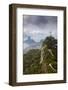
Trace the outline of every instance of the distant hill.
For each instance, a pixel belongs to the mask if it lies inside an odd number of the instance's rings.
[[[23,42],[30,45],[31,45],[35,43],[36,43],[33,39],[32,40],[30,36],[28,36],[28,39]]]
[[[25,43],[29,46],[24,49],[24,54],[28,52],[29,50],[34,49],[40,49],[42,44],[42,40],[39,42],[34,41],[34,40],[29,37],[28,38],[28,39],[23,42]]]

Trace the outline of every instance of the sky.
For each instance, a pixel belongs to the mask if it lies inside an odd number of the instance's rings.
[[[53,36],[56,38],[57,38],[57,16],[44,16],[30,15],[25,15],[23,16],[23,20],[24,24],[23,22],[24,32],[24,40],[27,40],[29,35],[31,38],[32,39],[37,42],[40,42],[40,40],[44,39],[51,34]]]
[[[29,15],[25,15],[23,16],[24,24],[23,22],[24,30],[24,39],[25,41],[28,37],[29,36],[37,42],[38,42],[42,39],[43,39],[48,36],[49,36],[51,32],[51,35],[55,37],[56,39],[57,37],[57,17],[55,16],[43,16]]]

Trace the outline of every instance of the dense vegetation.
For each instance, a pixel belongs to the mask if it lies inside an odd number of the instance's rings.
[[[23,74],[33,74],[48,73],[56,73],[57,71],[57,41],[54,37],[50,36],[46,38],[45,39],[42,43],[42,45],[40,49],[33,49],[29,50],[26,54],[23,55]],[[45,47],[43,50],[44,52],[42,58],[43,56],[43,60],[41,62],[41,48],[42,48]],[[46,44],[46,48],[45,46]]]

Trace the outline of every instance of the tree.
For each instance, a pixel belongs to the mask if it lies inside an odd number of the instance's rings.
[[[49,73],[53,72],[57,72],[57,41],[54,37],[50,36],[48,37],[43,41],[41,51],[41,61],[40,61],[42,65],[41,69],[43,73],[44,72],[47,73],[51,72]]]
[[[39,74],[40,72],[40,63],[39,65],[40,59],[40,50],[38,49],[33,49],[29,50],[25,55],[24,53],[23,61],[24,65],[23,63],[23,73],[26,74]]]
[[[50,36],[48,38],[47,36],[43,42],[42,46],[44,46],[46,44],[49,49],[56,48],[57,46],[57,41],[54,37]]]
[[[57,41],[54,37],[50,36],[48,37],[46,37],[42,43],[42,45],[40,49],[33,49],[29,50],[26,54],[23,55],[23,74],[33,74],[48,73],[53,73],[57,72]]]

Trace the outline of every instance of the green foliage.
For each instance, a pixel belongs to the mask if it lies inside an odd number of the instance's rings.
[[[23,59],[23,64],[24,62],[23,66],[23,70],[24,74],[35,74],[40,73],[40,63],[39,65],[40,59],[40,50],[38,49],[33,49],[29,51],[26,53],[28,54],[24,54]]]
[[[47,36],[43,42],[42,46],[44,46],[46,44],[49,49],[56,48],[57,46],[57,41],[54,37],[50,36],[48,38]]]
[[[56,73],[57,71],[57,41],[54,37],[50,36],[48,37],[43,41],[42,46],[42,47],[46,45],[48,46],[45,48],[44,47],[44,52],[43,59],[44,59],[42,63],[42,64],[40,64],[41,52],[41,50],[39,49],[33,49],[29,50],[26,54],[23,55],[23,74],[36,74],[45,73],[43,69],[42,71],[43,68],[42,68],[43,63],[45,65],[46,63],[47,67],[46,65],[47,71],[46,73]],[[53,71],[51,67],[48,65],[51,64],[56,71]],[[48,51],[49,48],[53,54],[53,57]]]

